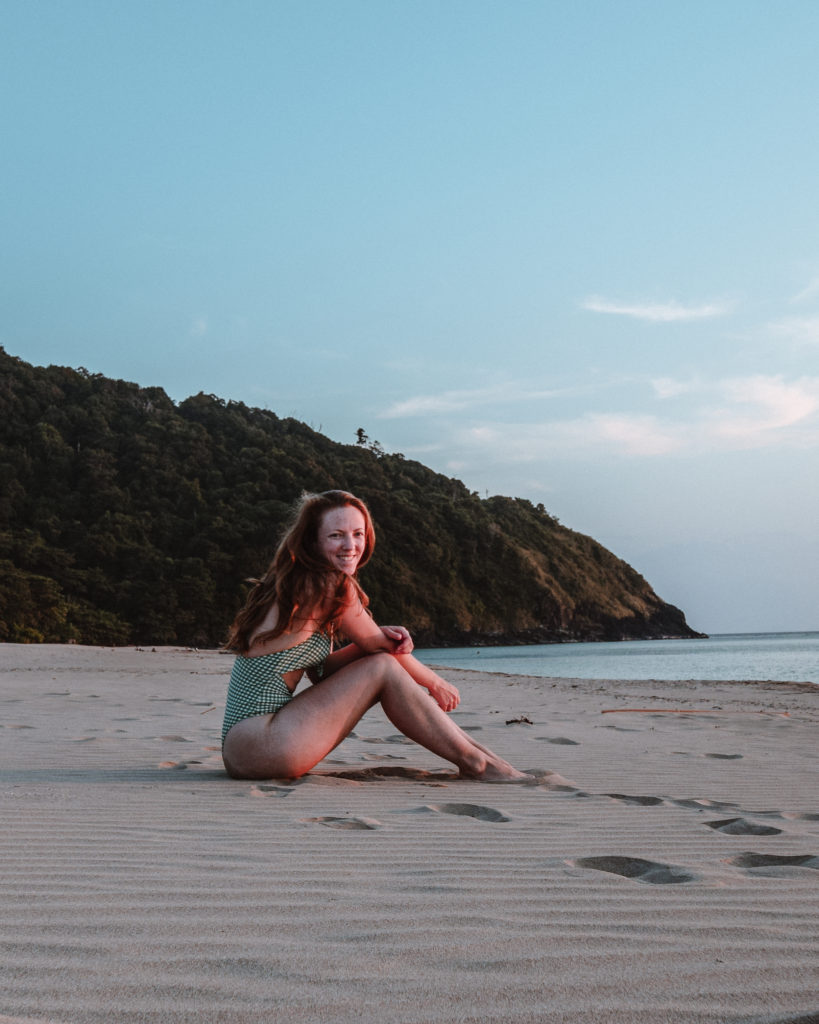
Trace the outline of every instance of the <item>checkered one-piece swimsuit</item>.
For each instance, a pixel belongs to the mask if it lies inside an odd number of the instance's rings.
[[[331,651],[331,637],[326,633],[318,631],[301,643],[281,651],[253,657],[237,656],[232,669],[227,698],[222,730],[222,744],[233,725],[246,718],[278,711],[294,697],[283,677],[285,673],[322,665]]]

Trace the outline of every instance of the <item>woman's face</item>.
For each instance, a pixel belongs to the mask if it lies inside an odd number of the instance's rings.
[[[366,539],[365,519],[361,511],[353,506],[343,506],[325,511],[320,523],[318,533],[318,545],[321,555],[336,569],[350,575],[355,573],[364,551]]]

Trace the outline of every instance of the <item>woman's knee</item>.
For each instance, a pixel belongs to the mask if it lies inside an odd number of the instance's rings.
[[[355,664],[372,680],[379,684],[379,689],[384,686],[392,685],[407,674],[393,655],[384,652],[370,655]]]
[[[366,664],[377,671],[384,672],[388,672],[395,663],[395,658],[390,654],[386,652],[381,652],[372,654],[366,656]]]
[[[397,693],[415,689],[416,685],[409,674],[392,654],[380,654],[373,657],[382,659],[379,666],[382,684],[381,691],[382,696],[389,693]]]
[[[367,656],[367,664],[379,675],[386,679],[397,679],[407,675],[405,671],[394,656],[386,652],[382,652]]]

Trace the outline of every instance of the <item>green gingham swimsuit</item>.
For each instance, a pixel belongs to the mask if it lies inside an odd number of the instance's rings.
[[[305,641],[287,649],[253,657],[237,656],[232,669],[228,691],[222,731],[222,746],[230,729],[238,722],[246,718],[280,711],[294,696],[283,677],[285,673],[322,665],[331,651],[331,638],[327,633],[316,631]]]

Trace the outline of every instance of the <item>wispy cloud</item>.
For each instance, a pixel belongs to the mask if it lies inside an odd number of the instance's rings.
[[[819,443],[819,377],[804,377],[787,382],[782,375],[765,375],[759,374],[713,381],[703,379],[680,381],[665,379],[652,382],[657,398],[664,399],[686,396],[687,413],[675,421],[672,428],[688,451],[749,449],[806,440]]]
[[[543,458],[583,455],[657,456],[671,453],[681,447],[682,441],[653,415],[590,413],[578,418],[534,424],[506,423],[467,429],[461,433],[458,442],[471,448],[494,452],[505,461],[518,462],[533,462]]]
[[[819,294],[819,274],[813,277],[806,286],[790,299],[790,303],[797,304],[815,299]]]
[[[503,403],[539,400],[561,396],[569,392],[559,389],[542,389],[532,388],[520,383],[506,382],[492,387],[468,390],[450,390],[435,394],[417,395],[395,403],[381,413],[379,418],[406,418],[461,411],[472,407]]]
[[[714,380],[704,378],[679,381],[667,377],[651,382],[653,398],[645,394],[637,411],[620,409],[592,410],[571,418],[527,422],[498,418],[452,426],[448,437],[440,437],[440,446],[460,462],[536,463],[555,458],[653,458],[799,446],[819,447],[819,376],[788,380],[780,375],[757,375]]]
[[[695,380],[682,381],[671,378],[656,378],[651,381],[651,385],[657,398],[664,399],[678,397],[696,390],[700,384]]]
[[[433,413],[439,413],[456,411],[464,409],[477,402],[476,392],[460,391],[449,391],[438,394],[418,395],[395,403],[380,414],[380,418],[396,418],[421,416]]]
[[[789,317],[769,324],[769,330],[776,336],[784,340],[801,346],[806,345],[810,346],[819,345],[819,316],[813,317]]]
[[[767,444],[780,439],[783,430],[809,422],[819,410],[819,378],[803,378],[787,384],[780,376],[758,375],[725,381],[722,388],[724,396],[730,403],[728,407],[717,411],[712,420],[714,436],[740,441],[743,447]]]
[[[593,414],[586,422],[589,440],[597,439],[602,446],[615,449],[626,455],[639,456],[653,456],[669,454],[682,447],[682,441],[675,431],[662,423],[658,418],[648,415],[631,415]]]
[[[625,316],[650,322],[665,323],[680,322],[718,317],[730,312],[731,307],[730,303],[710,303],[694,306],[687,306],[675,301],[663,303],[627,303],[608,300],[598,296],[591,296],[582,302],[582,308],[592,312]]]

